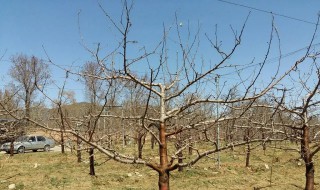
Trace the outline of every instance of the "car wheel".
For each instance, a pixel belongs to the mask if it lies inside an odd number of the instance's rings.
[[[25,152],[25,148],[23,147],[19,147],[17,151],[18,154],[23,153]]]
[[[50,146],[49,145],[45,145],[44,150],[45,152],[49,152],[50,150]]]

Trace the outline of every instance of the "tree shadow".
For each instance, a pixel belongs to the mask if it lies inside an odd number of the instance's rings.
[[[254,187],[253,190],[262,190],[266,188],[269,188],[278,186],[280,185],[268,185],[266,186],[258,187]],[[294,184],[289,184],[299,189],[302,189],[303,190],[304,188],[298,185]]]

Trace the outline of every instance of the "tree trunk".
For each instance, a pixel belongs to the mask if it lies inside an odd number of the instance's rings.
[[[309,127],[308,125],[304,125],[303,128],[303,137],[301,140],[301,150],[302,154],[305,164],[306,169],[305,174],[306,177],[305,190],[314,190],[314,175],[315,169],[314,171],[314,166],[310,150],[309,137]]]
[[[178,155],[178,163],[181,164],[183,163],[183,155],[182,150]],[[183,171],[183,167],[179,166],[178,169],[179,172]]]
[[[28,93],[29,92],[26,92],[25,107],[25,117],[29,119],[30,119],[30,108],[31,106],[30,97]],[[30,123],[28,119],[26,122],[26,125],[28,128]]]
[[[78,135],[77,137],[77,162],[80,163],[81,163],[81,158],[82,160],[81,155],[81,150],[80,139]]]
[[[153,150],[154,149],[155,139],[153,135],[151,137],[151,149]]]
[[[62,130],[60,134],[61,134],[61,153],[63,153],[64,155],[65,151],[65,147],[64,136],[64,134]]]
[[[159,190],[168,190],[170,189],[169,184],[169,171],[162,171],[164,172],[159,172],[159,180],[158,184],[159,186]]]
[[[247,144],[246,158],[246,167],[250,167],[250,150],[251,152],[250,148],[250,144]]]
[[[181,164],[183,163],[183,152],[181,151],[177,154],[178,158],[178,163]],[[182,149],[182,143],[180,137],[179,138],[177,141],[176,146],[176,150],[178,151],[181,147]],[[183,167],[179,166],[178,169],[179,172],[183,171]]]
[[[10,155],[11,157],[14,156],[14,140],[12,137],[10,145]]]
[[[160,142],[159,144],[159,148],[160,164],[161,172],[159,172],[159,183],[158,181],[159,186],[159,190],[169,190],[169,171],[167,171],[168,165],[167,147],[166,136],[166,127],[164,122],[162,122],[160,123],[159,132],[159,138]]]
[[[314,166],[313,162],[309,162],[311,163],[306,163],[306,181],[305,190],[314,190],[314,175],[315,169],[314,171]]]
[[[90,159],[89,158],[90,161],[90,175],[94,176],[95,175],[94,160],[94,150],[92,147],[89,149],[89,153]]]
[[[192,155],[193,153],[193,144],[191,134],[189,134],[189,146],[188,151],[189,155]]]
[[[142,137],[139,133],[138,138],[138,158],[142,159],[142,150],[143,148]]]
[[[250,129],[247,129],[246,133],[247,133],[244,138],[244,139],[247,143],[246,158],[246,167],[249,167],[250,165],[250,154],[251,148],[249,140],[250,142]]]

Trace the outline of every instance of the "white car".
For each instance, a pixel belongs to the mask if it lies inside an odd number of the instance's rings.
[[[35,152],[40,149],[41,149],[46,152],[47,152],[52,148],[55,146],[55,141],[52,139],[39,135],[25,135],[27,136],[22,136],[17,138],[13,143],[13,151],[17,153],[23,153],[28,150],[31,150]],[[0,151],[4,151],[8,153],[10,153],[10,148],[11,144],[10,142],[6,142],[8,143],[4,143],[0,148]]]

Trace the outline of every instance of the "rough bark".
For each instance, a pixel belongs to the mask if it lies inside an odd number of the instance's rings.
[[[169,175],[170,177],[169,171],[165,170],[166,171],[159,172],[159,183],[158,181],[159,186],[159,190],[168,190],[170,189],[169,184]]]
[[[161,171],[159,173],[159,183],[158,181],[159,186],[159,190],[168,190],[169,188],[169,171],[167,170],[168,166],[167,146],[166,137],[166,127],[163,121],[160,123],[159,134],[159,138],[160,142],[159,146],[160,164]]]

